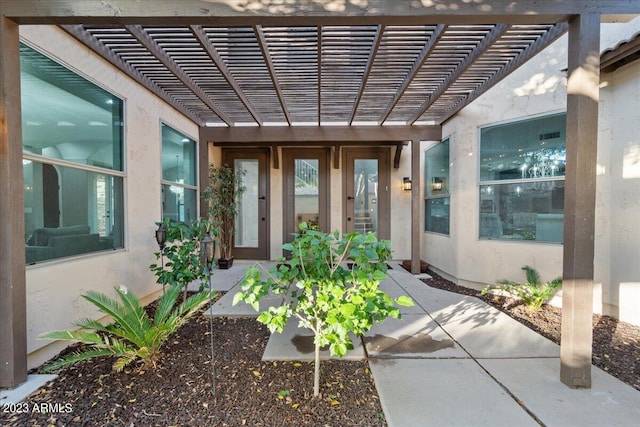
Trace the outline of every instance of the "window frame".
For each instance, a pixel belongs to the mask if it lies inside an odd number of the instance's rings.
[[[120,238],[121,245],[117,247],[79,253],[71,255],[44,259],[26,264],[27,268],[45,264],[58,263],[83,257],[104,255],[116,251],[123,251],[127,249],[127,200],[126,196],[127,176],[127,159],[125,154],[127,150],[126,131],[126,114],[127,103],[125,98],[81,71],[62,61],[27,40],[20,38],[20,43],[82,79],[102,90],[121,102],[120,131],[120,139],[121,143],[119,164],[121,169],[103,167],[85,164],[34,153],[25,150],[23,141],[22,157],[23,161],[30,161],[36,163],[87,172],[114,178],[122,179],[121,200],[122,211],[120,213],[122,227]],[[65,213],[61,210],[61,216]]]
[[[451,175],[451,137],[449,136],[424,151],[424,172],[423,170],[425,184],[424,193],[424,233],[432,233],[449,237],[451,234],[451,193],[450,189]],[[447,155],[449,160],[446,165],[447,170],[446,172],[449,182],[446,186],[446,192],[436,195],[428,194],[428,186],[432,184],[427,178],[427,152],[446,143],[448,146]],[[441,200],[448,199],[449,212],[447,218],[447,233],[427,229],[427,223],[428,217],[427,213],[428,211],[427,206],[430,200]]]
[[[504,179],[481,180],[482,172],[481,166],[482,158],[482,130],[488,128],[507,125],[517,125],[518,123],[562,115],[566,115],[566,110],[553,111],[540,114],[517,118],[479,126],[477,135],[478,141],[477,145],[478,159],[476,162],[477,168],[477,192],[476,192],[478,212],[478,225],[476,237],[480,241],[490,241],[511,242],[541,244],[558,244],[562,245],[564,241],[556,242],[522,238],[520,239],[501,238],[481,237],[481,226],[482,200],[481,196],[483,187],[496,187],[513,185],[532,184],[552,182],[564,182],[567,175],[548,176],[536,178]],[[565,152],[566,150],[566,139],[565,141]]]
[[[180,130],[177,127],[170,124],[164,120],[160,120],[160,124],[159,128],[160,132],[160,157],[159,161],[160,171],[160,217],[163,221],[166,216],[164,208],[164,192],[163,188],[165,185],[168,189],[172,186],[195,192],[195,218],[199,218],[200,206],[200,185],[199,162],[199,140]],[[164,142],[163,135],[163,127],[166,127],[171,131],[185,138],[187,138],[194,143],[194,161],[193,168],[194,172],[195,184],[189,184],[168,180],[163,177],[164,170],[162,157],[163,157]]]

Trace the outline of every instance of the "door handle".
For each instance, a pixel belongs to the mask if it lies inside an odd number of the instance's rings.
[[[347,196],[347,200],[354,200],[354,197],[352,196]]]
[[[261,219],[262,221],[266,221],[266,217],[262,217]]]
[[[266,196],[262,196],[257,198],[260,200],[266,200]]]
[[[351,217],[347,217],[347,221],[351,221]]]

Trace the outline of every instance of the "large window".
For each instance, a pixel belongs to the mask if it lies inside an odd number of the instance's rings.
[[[115,96],[22,43],[20,47],[23,142],[25,249],[27,264],[93,252],[123,248],[124,209],[123,204],[123,101]]]
[[[483,128],[480,133],[480,220],[479,235],[480,239],[524,240],[561,243],[563,241],[564,179],[566,154],[565,145],[566,114],[563,113]]]
[[[162,123],[162,216],[171,220],[189,223],[197,218],[197,180],[196,176],[197,164],[196,158],[197,146],[195,141]]]
[[[449,169],[450,165],[449,156],[449,138],[439,144],[431,148],[425,152],[425,231],[434,232],[449,235],[450,225],[450,204],[449,181]]]

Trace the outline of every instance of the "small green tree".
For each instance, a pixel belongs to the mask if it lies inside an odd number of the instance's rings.
[[[378,241],[374,233],[364,234],[352,233],[340,236],[338,232],[331,234],[309,229],[304,222],[300,227],[301,232],[292,242],[282,247],[293,255],[288,264],[283,264],[268,271],[266,280],[262,279],[261,271],[256,267],[249,268],[241,285],[242,291],[235,294],[233,304],[243,301],[251,305],[258,312],[260,299],[269,293],[286,294],[291,290],[291,298],[285,298],[285,302],[278,307],[270,307],[259,315],[258,321],[266,325],[271,332],[282,332],[288,319],[293,316],[299,320],[299,325],[309,329],[314,333],[315,357],[314,396],[319,396],[320,348],[328,345],[331,355],[343,356],[354,347],[348,332],[361,336],[370,329],[374,322],[380,322],[389,317],[400,318],[400,311],[389,295],[379,289],[379,283],[387,277],[387,262],[391,253],[389,241]],[[401,295],[395,302],[399,305],[409,306],[414,304],[410,298]],[[345,264],[348,259],[354,264],[351,270]]]
[[[114,370],[119,371],[135,360],[140,359],[154,366],[160,355],[160,349],[170,335],[174,333],[205,304],[210,301],[212,291],[202,291],[189,297],[186,301],[174,308],[180,292],[180,286],[170,285],[168,291],[163,294],[158,303],[153,320],[152,321],[136,296],[123,286],[115,288],[120,301],[108,297],[101,293],[90,291],[83,297],[97,307],[104,314],[111,316],[113,323],[106,326],[94,320],[86,318],[75,322],[79,330],[55,331],[43,334],[38,338],[81,342],[88,345],[86,349],[72,353],[46,366],[43,371],[52,371],[61,367],[96,357],[113,356],[118,357],[112,366]]]
[[[157,278],[158,283],[165,285],[176,285],[183,289],[183,300],[186,300],[187,290],[187,285],[196,280],[206,280],[205,268],[200,258],[200,242],[204,234],[211,230],[211,223],[206,220],[198,220],[189,225],[181,222],[171,221],[166,217],[161,224],[166,232],[166,245],[164,250],[153,253],[158,261],[164,256],[164,263],[154,263],[149,266]]]
[[[527,265],[521,268],[525,273],[526,279],[525,283],[516,282],[508,280],[499,280],[496,285],[491,285],[486,287],[481,291],[481,295],[485,295],[489,292],[496,290],[503,292],[513,297],[521,300],[525,306],[531,310],[537,310],[552,297],[555,293],[562,285],[562,278],[559,277],[549,282],[542,283],[538,272],[533,268]]]

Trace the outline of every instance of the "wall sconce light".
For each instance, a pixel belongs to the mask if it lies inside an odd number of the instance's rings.
[[[434,177],[431,184],[432,188],[432,191],[441,191],[443,187],[443,183],[441,179],[436,177]]]
[[[409,177],[405,177],[403,178],[402,187],[403,191],[411,191],[412,189],[412,182],[410,178]]]

